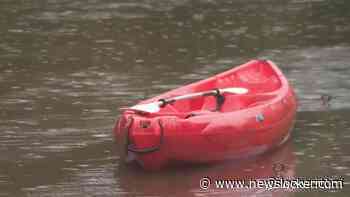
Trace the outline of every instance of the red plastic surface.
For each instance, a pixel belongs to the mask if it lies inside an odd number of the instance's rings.
[[[243,95],[224,94],[226,100],[219,111],[213,111],[216,106],[216,98],[211,96],[179,101],[166,106],[156,113],[148,114],[142,114],[127,110],[123,112],[121,119],[114,129],[117,142],[128,131],[129,143],[134,147],[141,150],[151,147],[159,146],[159,150],[150,153],[136,154],[136,159],[145,169],[158,169],[170,162],[176,161],[187,162],[212,162],[229,159],[246,157],[262,153],[280,145],[288,138],[295,119],[297,104],[293,90],[282,73],[275,64],[270,61],[260,60],[254,60],[204,80],[187,85],[141,102],[146,103],[157,101],[158,99],[165,98],[218,88],[239,87],[247,88],[249,92]],[[134,120],[129,128],[125,129],[125,123],[128,118]]]

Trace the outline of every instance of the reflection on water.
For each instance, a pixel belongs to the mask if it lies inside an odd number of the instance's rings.
[[[214,165],[195,166],[179,167],[163,172],[152,173],[139,170],[134,166],[121,170],[116,173],[116,176],[120,178],[119,184],[130,196],[134,195],[157,196],[165,196],[168,194],[174,194],[177,196],[191,196],[195,195],[202,196],[211,196],[214,194],[217,196],[232,196],[253,195],[264,196],[268,195],[277,196],[289,196],[289,194],[282,194],[282,191],[261,189],[240,189],[230,190],[210,188],[207,190],[200,189],[199,182],[203,177],[209,177],[213,180],[218,179],[237,179],[246,180],[262,178],[267,178],[278,175],[278,176],[286,178],[292,178],[295,174],[295,156],[293,153],[292,143],[288,143],[279,150],[271,152],[263,156],[243,161],[228,161],[220,164]],[[275,165],[283,165],[284,169],[280,171],[276,171],[274,168]]]
[[[128,1],[65,0],[11,1],[5,0],[0,3],[0,196],[97,196],[143,196],[172,194],[176,196],[205,196],[210,195],[231,196],[232,192],[223,191],[201,192],[197,184],[201,176],[264,176],[270,173],[265,167],[277,160],[293,158],[291,171],[294,176],[344,176],[346,181],[350,176],[349,161],[349,130],[350,80],[349,75],[350,29],[348,23],[350,19],[349,2],[343,0],[333,1],[320,0],[316,1],[238,0],[222,1],[202,0]],[[118,113],[118,107],[129,105],[139,100],[220,72],[256,57],[272,59],[280,66],[296,89],[300,102],[297,124],[289,154],[285,149],[264,156],[244,165],[228,163],[211,166],[184,167],[154,174],[133,168],[120,168],[111,130]],[[304,196],[312,194],[297,193],[277,194],[264,191],[240,191],[234,195],[257,196],[275,195],[280,196]],[[336,196],[343,196],[349,190],[345,188],[342,192],[332,193]],[[321,99],[322,95],[330,96],[326,104]],[[328,196],[327,192],[316,195]]]

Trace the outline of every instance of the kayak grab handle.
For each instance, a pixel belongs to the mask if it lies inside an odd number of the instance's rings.
[[[152,153],[160,150],[161,145],[163,144],[164,132],[164,128],[160,119],[159,118],[158,122],[160,129],[160,135],[159,144],[155,146],[147,148],[135,148],[133,144],[130,143],[130,139],[129,137],[130,133],[130,129],[132,124],[131,123],[127,129],[127,150],[134,153],[143,154]]]

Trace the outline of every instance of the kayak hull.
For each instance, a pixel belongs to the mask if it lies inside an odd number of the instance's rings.
[[[159,169],[168,164],[181,162],[200,163],[207,163],[230,159],[239,159],[263,153],[279,146],[288,140],[294,123],[297,105],[296,99],[293,89],[277,66],[272,61],[254,60],[210,78],[181,87],[140,103],[149,103],[164,98],[169,98],[180,95],[209,90],[216,88],[224,88],[238,86],[246,88],[250,91],[245,95],[224,95],[225,100],[218,110],[216,98],[212,97],[198,98],[186,101],[181,101],[165,106],[157,113],[147,113],[130,110],[123,111],[114,128],[117,143],[123,144],[120,148],[128,161],[135,160],[146,169]]]

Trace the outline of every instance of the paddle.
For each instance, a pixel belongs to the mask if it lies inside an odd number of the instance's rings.
[[[164,99],[160,99],[159,101],[150,103],[136,105],[126,109],[132,110],[149,113],[154,113],[159,111],[161,107],[163,107],[168,104],[181,100],[190,99],[203,96],[214,96],[219,95],[224,93],[239,94],[246,94],[248,91],[248,89],[239,87],[234,87],[232,88],[217,89],[213,90],[207,91],[190,94],[178,96],[172,98]]]

